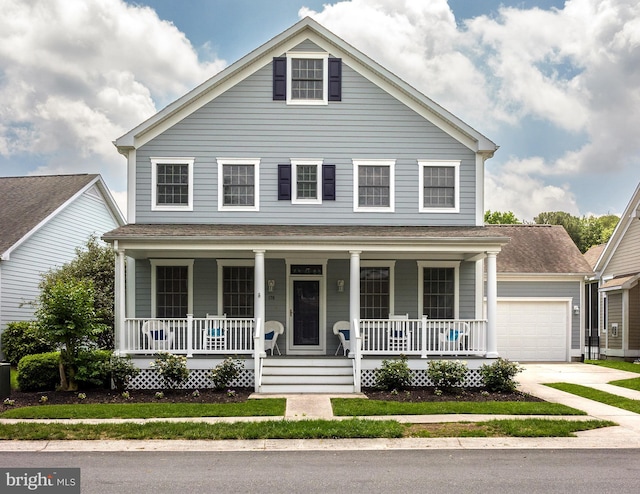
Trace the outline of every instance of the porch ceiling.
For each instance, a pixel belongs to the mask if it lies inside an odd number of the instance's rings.
[[[106,242],[117,243],[119,248],[123,248],[135,257],[153,254],[183,251],[193,255],[194,251],[230,251],[245,250],[249,253],[254,250],[290,252],[344,252],[354,250],[396,253],[437,252],[457,255],[464,259],[486,251],[498,252],[510,238],[482,227],[373,226],[352,226],[348,225],[330,226],[307,225],[165,224],[130,224],[106,233],[103,237]]]

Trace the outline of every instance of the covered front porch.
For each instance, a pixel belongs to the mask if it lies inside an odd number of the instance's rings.
[[[153,225],[128,225],[104,236],[116,249],[116,350],[140,361],[161,350],[187,355],[190,368],[212,368],[228,354],[243,358],[256,391],[261,391],[265,363],[281,355],[289,358],[325,359],[341,357],[350,365],[354,391],[360,391],[364,369],[383,359],[407,355],[417,367],[430,358],[459,358],[484,359],[497,357],[496,326],[496,255],[507,238],[485,235],[483,228],[384,228],[240,227],[231,234],[229,228],[210,225],[185,226],[185,231],[159,233]],[[273,331],[275,321],[283,332]]]

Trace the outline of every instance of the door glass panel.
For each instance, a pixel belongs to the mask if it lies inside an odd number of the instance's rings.
[[[294,300],[293,304],[294,314],[294,324],[293,345],[319,345],[319,281],[311,281],[301,280],[299,281],[294,281]]]

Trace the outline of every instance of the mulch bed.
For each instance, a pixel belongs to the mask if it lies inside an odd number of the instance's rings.
[[[85,398],[81,399],[78,392],[23,392],[15,391],[11,393],[10,400],[14,400],[14,404],[10,406],[0,403],[0,411],[10,408],[29,406],[44,406],[54,404],[109,403],[143,403],[147,402],[164,403],[234,403],[246,401],[253,392],[253,388],[233,388],[234,393],[204,389],[200,390],[196,393],[192,390],[177,390],[163,391],[165,397],[161,398],[156,397],[157,390],[130,390],[128,399],[114,390],[96,389],[84,390]],[[544,401],[538,398],[521,392],[507,393],[489,393],[481,388],[459,388],[453,393],[447,393],[437,394],[432,386],[431,387],[410,388],[396,392],[388,391],[382,391],[370,388],[363,389],[364,394],[370,399],[390,401],[411,402],[472,401],[476,402],[497,401]],[[43,396],[47,397],[46,403],[40,402]]]

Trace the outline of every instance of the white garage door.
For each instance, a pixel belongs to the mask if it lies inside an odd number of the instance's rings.
[[[570,332],[570,301],[566,299],[562,300],[537,299],[529,300],[519,300],[499,299],[497,306],[498,319],[497,324],[497,335],[498,351],[501,356],[513,361],[568,361],[568,340]]]

